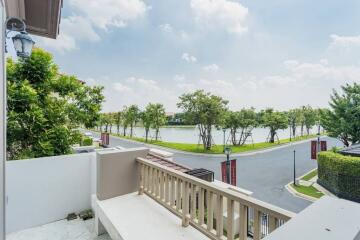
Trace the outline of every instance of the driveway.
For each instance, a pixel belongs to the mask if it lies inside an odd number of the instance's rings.
[[[300,176],[317,167],[317,162],[310,159],[310,141],[285,146],[268,151],[256,153],[246,156],[238,156],[230,159],[237,159],[237,185],[245,189],[252,191],[254,197],[264,201],[294,212],[299,212],[311,204],[311,202],[294,196],[285,189],[285,185],[293,180],[293,151],[296,150],[296,175]],[[180,153],[176,151],[174,154],[175,161],[193,168],[205,168],[214,171],[216,179],[221,179],[220,162],[224,161],[227,157],[219,155],[207,156]],[[128,148],[143,146],[145,145],[141,143],[133,142],[116,137],[110,136],[110,146],[121,146]],[[341,142],[332,138],[326,137],[322,139],[327,141],[329,150],[333,146],[342,146]],[[94,133],[95,137],[100,134]]]

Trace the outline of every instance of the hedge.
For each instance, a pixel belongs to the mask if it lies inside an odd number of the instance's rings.
[[[318,156],[318,183],[329,190],[331,192],[339,197],[355,201],[360,202],[360,157],[347,156],[337,153],[327,151],[329,152],[320,152]]]
[[[89,146],[93,145],[93,139],[89,137],[84,137],[86,138],[83,138],[82,142],[82,146]]]

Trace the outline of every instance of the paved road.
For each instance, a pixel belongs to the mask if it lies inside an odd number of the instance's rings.
[[[317,167],[317,162],[310,159],[310,141],[273,150],[248,156],[241,156],[235,157],[237,160],[237,185],[253,192],[253,196],[259,199],[291,211],[298,212],[307,207],[311,202],[294,196],[285,189],[285,185],[293,180],[293,150],[296,150],[296,175],[300,176]],[[221,179],[220,166],[220,162],[225,160],[225,156],[201,156],[183,153],[175,152],[174,157],[177,162],[193,168],[205,168],[214,171],[216,179]],[[110,136],[110,146],[121,146],[128,148],[143,146],[145,145],[141,143],[131,142],[115,137]],[[328,148],[335,146],[341,146],[341,143],[335,139],[325,137],[328,142]]]

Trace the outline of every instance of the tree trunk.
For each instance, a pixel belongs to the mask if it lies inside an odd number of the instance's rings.
[[[292,132],[294,138],[296,134],[296,125],[293,125],[292,128]]]
[[[120,125],[117,125],[117,133],[119,136],[120,129]]]
[[[242,129],[240,135],[239,140],[237,145],[239,146],[242,145],[243,140],[244,136],[244,129]]]
[[[145,142],[148,142],[148,137],[149,129],[145,129]]]
[[[155,140],[158,141],[159,131],[159,130],[157,127],[155,134]]]
[[[207,141],[206,150],[210,150],[211,148],[211,125],[207,130]]]
[[[126,131],[127,127],[125,125],[123,128],[123,136],[126,136]]]
[[[301,124],[301,136],[303,136],[304,126],[304,124]]]
[[[276,142],[275,141],[275,137],[276,131],[271,130],[270,133],[270,138],[269,142],[272,143]]]
[[[230,131],[232,143],[234,146],[237,145],[236,136],[236,130],[237,129],[233,128],[231,129],[230,130]]]
[[[133,135],[133,124],[131,124],[130,127],[130,136],[132,139]]]

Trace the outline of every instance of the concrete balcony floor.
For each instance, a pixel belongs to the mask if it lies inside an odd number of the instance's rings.
[[[71,240],[111,240],[108,234],[104,234],[95,238],[94,231],[94,219],[84,221],[80,219],[70,221],[64,220],[58,221],[40,226],[23,230],[7,235],[6,239],[9,240]]]

